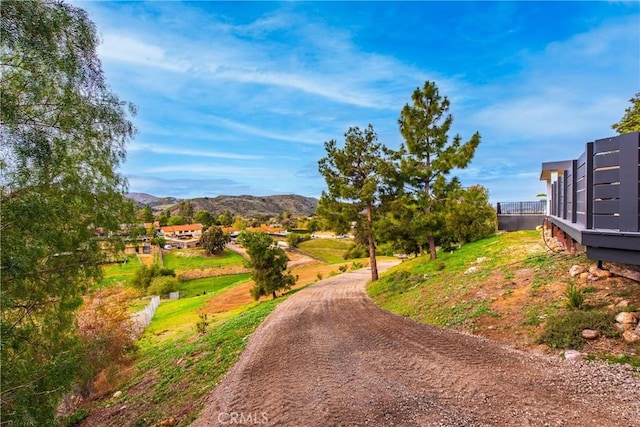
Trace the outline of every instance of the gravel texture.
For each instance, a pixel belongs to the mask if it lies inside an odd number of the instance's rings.
[[[574,362],[519,351],[476,336],[424,325],[379,309],[365,294],[365,285],[371,275],[368,268],[324,280],[295,294],[277,308],[255,332],[238,362],[212,392],[202,415],[192,426],[266,425],[271,426],[633,426],[640,426],[640,374],[631,367],[582,361]],[[381,270],[390,266],[382,263]]]

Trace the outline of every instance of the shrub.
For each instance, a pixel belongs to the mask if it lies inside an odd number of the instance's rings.
[[[198,334],[202,334],[206,333],[206,330],[209,324],[208,317],[207,313],[203,313],[199,315],[200,320],[196,323],[196,327]]]
[[[128,350],[133,349],[135,344],[132,332],[133,325],[125,302],[131,297],[129,292],[112,289],[97,292],[92,298],[88,298],[78,312],[78,332],[88,364],[83,368],[83,383],[80,391],[83,396],[88,397],[93,391],[93,381],[100,372],[105,371],[108,383],[113,380],[117,372],[117,364]]]
[[[169,276],[160,276],[153,279],[150,285],[147,289],[147,295],[166,295],[172,292],[177,291],[179,287],[179,283],[177,279],[173,277]]]
[[[169,277],[175,277],[175,271],[171,269],[161,267],[155,263],[150,266],[142,265],[136,270],[133,277],[131,281],[131,285],[136,288],[145,291],[148,289],[155,277],[160,277],[166,276]]]
[[[585,341],[581,334],[583,329],[597,329],[603,336],[612,337],[619,336],[620,332],[615,327],[615,313],[610,311],[571,311],[566,313],[553,316],[549,318],[541,335],[538,340],[539,343],[545,343],[555,348],[568,348],[579,349],[583,346]]]
[[[355,270],[362,268],[363,268],[363,264],[361,262],[355,261],[351,263],[351,269],[352,271]]]
[[[352,244],[347,250],[343,256],[344,260],[360,258],[364,258],[368,256],[368,252],[367,248],[363,245],[359,244]]]
[[[290,233],[287,237],[287,242],[290,248],[297,248],[300,243],[310,240],[311,238],[310,234],[309,234]]]
[[[347,271],[348,267],[345,263],[344,265],[341,265],[338,267],[339,271],[343,273]]]
[[[563,293],[567,300],[566,304],[568,308],[573,309],[581,309],[584,307],[585,295],[585,290],[582,288],[572,283],[572,284],[567,285]]]
[[[316,276],[317,280],[319,281],[323,279],[323,274],[320,272],[318,272]]]

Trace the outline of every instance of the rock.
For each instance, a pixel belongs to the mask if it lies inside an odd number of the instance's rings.
[[[584,329],[582,332],[582,337],[588,340],[594,340],[598,338],[599,338],[600,334],[598,330],[588,329]]]
[[[638,323],[638,318],[636,314],[637,313],[629,312],[621,312],[615,318],[616,322],[623,324],[634,324]]]
[[[621,308],[626,307],[629,305],[629,301],[627,300],[623,300],[616,304],[615,303],[615,307]]]
[[[173,417],[171,417],[169,418],[161,421],[156,425],[159,427],[170,427],[175,425],[176,423],[177,425],[177,419]]]
[[[117,398],[121,397],[122,393],[122,391],[117,391],[113,394],[113,398]]]
[[[476,273],[481,270],[479,269],[481,268],[474,266],[473,266],[469,268],[464,272],[464,275],[467,275]]]
[[[640,340],[640,335],[636,334],[634,331],[628,330],[623,332],[623,336],[626,342],[632,343],[639,342]]]
[[[591,275],[588,272],[584,272],[580,274],[580,278],[582,279],[586,279]]]
[[[610,277],[611,273],[607,270],[600,269],[596,266],[593,266],[589,268],[589,273],[597,277],[602,278]]]
[[[599,280],[599,277],[593,274],[589,273],[587,277],[587,280],[591,281],[595,281]]]
[[[564,352],[564,356],[565,360],[574,361],[580,361],[582,357],[580,352],[575,350],[567,350]]]
[[[580,275],[585,272],[585,268],[582,266],[578,265],[574,265],[570,268],[569,273],[572,277],[574,277]]]
[[[490,260],[490,258],[486,257],[479,257],[478,259],[477,257],[476,264],[479,264]]]

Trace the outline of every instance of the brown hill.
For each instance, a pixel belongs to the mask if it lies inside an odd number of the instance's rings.
[[[308,216],[314,214],[317,206],[318,200],[314,198],[295,195],[252,196],[248,195],[234,196],[227,196],[223,195],[212,198],[206,197],[182,200],[171,197],[162,198],[143,193],[130,193],[126,196],[135,201],[137,206],[141,208],[148,205],[156,210],[170,209],[172,214],[178,214],[180,201],[190,201],[195,211],[206,210],[216,215],[228,211],[232,214],[248,217],[273,216],[289,211],[294,216]]]

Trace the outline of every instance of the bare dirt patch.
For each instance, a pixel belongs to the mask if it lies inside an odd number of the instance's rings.
[[[198,312],[214,314],[232,310],[250,303],[254,301],[250,294],[250,290],[254,284],[252,280],[247,282],[240,284],[210,299],[204,307]],[[318,280],[318,274],[326,277],[332,272],[337,272],[337,266],[317,264],[315,260],[308,258],[304,260],[307,266],[300,268],[294,268],[291,272],[299,277],[293,289],[298,289]],[[298,257],[293,257],[292,261],[300,263],[305,258],[301,255]],[[263,300],[271,297],[262,297]],[[287,253],[292,259],[291,254]]]
[[[321,426],[356,425],[443,426],[567,426],[631,426],[640,424],[640,402],[637,398],[640,380],[631,368],[584,362],[569,362],[550,357],[522,352],[476,336],[424,325],[379,309],[366,294],[364,288],[370,274],[368,268],[324,280],[294,295],[276,309],[252,336],[246,349],[238,362],[210,395],[206,409],[194,426],[234,425]]]

